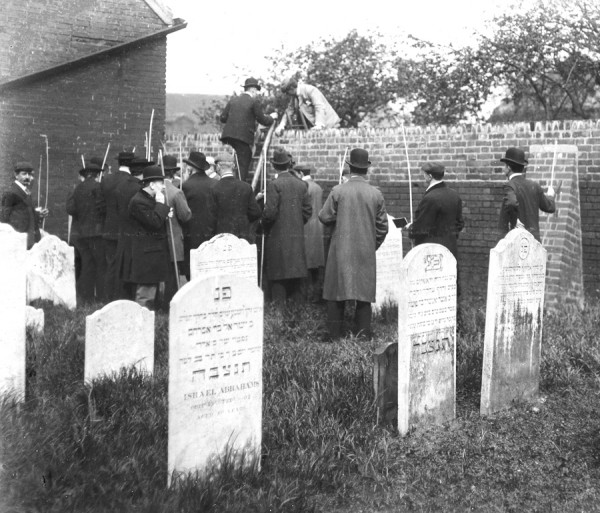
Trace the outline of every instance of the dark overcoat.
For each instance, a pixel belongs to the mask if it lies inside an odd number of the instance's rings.
[[[122,171],[118,171],[104,176],[101,182],[101,189],[106,205],[106,213],[104,222],[103,235],[104,239],[117,240],[119,233],[119,214],[117,204],[117,189],[122,182],[127,181],[130,177],[129,173]]]
[[[312,211],[312,215],[304,227],[306,260],[308,269],[314,269],[324,266],[324,251],[323,226],[319,220],[318,216],[323,204],[323,191],[321,187],[310,178],[305,180],[308,186],[308,192],[311,203]]]
[[[166,281],[169,270],[169,255],[166,222],[170,209],[167,205],[157,202],[152,196],[142,189],[133,196],[129,204],[129,211],[132,231],[131,238],[131,253],[128,259],[124,261],[122,279],[127,282],[139,284],[151,284]]]
[[[225,124],[221,137],[222,142],[227,143],[229,138],[239,140],[251,146],[254,144],[254,139],[257,120],[261,125],[270,126],[274,121],[272,117],[265,115],[259,99],[243,92],[241,95],[233,97],[227,104],[220,117],[220,121]]]
[[[318,217],[322,223],[333,227],[329,252],[326,265],[323,295],[324,299],[333,301],[356,300],[374,303],[376,295],[376,250],[384,241],[388,231],[388,222],[383,195],[379,190],[369,184],[363,176],[352,175],[346,183],[333,187]]]
[[[186,242],[186,249],[196,249],[204,242],[210,240],[214,234],[214,220],[211,190],[217,182],[206,175],[202,170],[191,175],[183,184],[182,188],[192,215],[191,219],[183,225],[184,233],[184,239]]]
[[[169,249],[171,260],[173,262],[173,247],[174,245],[176,261],[184,261],[184,250],[182,225],[186,223],[191,219],[192,213],[188,205],[183,191],[174,185],[171,180],[165,180],[165,192],[166,204],[172,208],[174,213],[169,224],[168,236],[169,240]]]
[[[30,249],[41,237],[39,227],[41,219],[34,209],[32,201],[31,194],[27,194],[20,186],[13,182],[2,196],[0,215],[0,222],[4,222],[9,224],[17,231],[21,233],[27,233],[27,249]]]
[[[77,185],[72,194],[68,197],[66,207],[67,213],[73,217],[73,229],[79,238],[100,237],[103,233],[103,228],[106,211],[106,206],[100,184],[93,177],[89,177]]]
[[[261,209],[256,200],[251,185],[232,176],[226,176],[217,182],[211,190],[213,201],[213,216],[215,223],[214,234],[230,233],[249,242],[254,244],[254,237],[251,231],[251,223],[261,217]]]
[[[536,240],[540,241],[539,219],[539,210],[549,213],[555,212],[555,199],[544,194],[540,185],[536,182],[528,179],[523,174],[514,176],[503,185],[504,195],[500,213],[499,228],[502,236],[515,227],[518,219],[530,233],[534,236]]]
[[[132,258],[132,238],[138,228],[130,217],[129,212],[129,203],[135,194],[141,190],[142,186],[142,182],[133,176],[129,176],[127,179],[119,184],[116,189],[116,198],[119,223],[119,232],[117,248],[117,266],[119,279],[123,281],[129,281],[124,276],[129,276],[130,272],[125,272],[124,268],[125,264],[129,265]]]
[[[454,189],[448,187],[444,181],[434,185],[425,192],[416,210],[414,220],[409,230],[409,237],[415,240],[416,245],[427,243],[437,243],[443,245],[457,258],[457,241],[459,232],[463,229],[464,225],[462,214],[462,200]]]
[[[278,178],[268,183],[262,219],[263,226],[265,230],[265,270],[267,277],[271,280],[277,280],[307,277],[306,259],[304,243],[304,225],[311,216],[312,211],[306,183],[287,172],[281,172]]]

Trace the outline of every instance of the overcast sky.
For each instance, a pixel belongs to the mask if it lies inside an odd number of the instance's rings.
[[[441,43],[463,44],[475,29],[482,27],[484,18],[499,10],[500,0],[347,0],[343,1],[307,0],[294,2],[278,0],[213,0],[206,2],[199,0],[164,0],[175,16],[188,22],[187,28],[168,36],[167,67],[167,92],[209,94],[229,94],[238,90],[247,76],[267,76],[267,67],[264,57],[282,45],[290,49],[303,45],[322,37],[342,37],[355,27],[362,34],[377,31],[387,34],[411,34],[420,38]]]

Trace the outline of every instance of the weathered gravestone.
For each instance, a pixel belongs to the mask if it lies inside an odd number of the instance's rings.
[[[190,280],[207,277],[211,275],[228,274],[244,277],[256,284],[258,283],[257,257],[256,246],[231,234],[218,234],[195,250],[190,250]]]
[[[253,281],[233,275],[220,275],[191,281],[176,293],[170,306],[169,345],[169,407],[168,460],[169,480],[175,474],[204,471],[226,453],[235,458],[245,457],[247,463],[260,456],[262,420],[263,292]]]
[[[514,399],[531,399],[538,393],[546,267],[546,251],[527,230],[518,228],[511,231],[491,250],[488,281],[481,400],[480,413],[486,415],[508,407]]]
[[[380,311],[384,305],[397,307],[399,285],[400,281],[400,268],[402,260],[403,251],[402,242],[402,229],[396,227],[393,222],[393,217],[388,215],[388,222],[389,230],[385,240],[376,252],[376,301],[373,307],[374,311]]]
[[[0,394],[10,393],[20,399],[25,397],[26,334],[26,276],[25,267],[27,234],[18,233],[8,224],[0,223],[0,281],[2,288],[0,295]]]
[[[54,235],[46,235],[27,252],[27,304],[36,299],[42,299],[49,300],[58,305],[62,305],[74,310],[76,306],[75,271],[74,262],[74,248]]]
[[[438,424],[455,418],[456,321],[456,259],[443,245],[427,243],[417,246],[408,253],[402,263],[398,307],[398,427],[400,434],[405,435],[411,427],[433,423]]]
[[[124,300],[119,300],[107,304],[101,309],[86,317],[84,379],[88,382],[101,375],[116,373],[122,368],[134,367],[140,371],[152,374],[154,365],[154,323],[155,313],[132,301]]]

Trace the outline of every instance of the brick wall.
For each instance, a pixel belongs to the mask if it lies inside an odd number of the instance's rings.
[[[466,226],[459,240],[459,273],[464,293],[485,296],[489,251],[499,240],[497,229],[499,206],[502,198],[503,166],[499,161],[508,146],[519,146],[528,151],[532,145],[573,145],[577,147],[577,166],[581,207],[584,285],[587,296],[600,296],[600,210],[597,199],[600,192],[600,121],[564,121],[531,124],[527,123],[446,127],[406,127],[406,137],[412,174],[413,208],[417,206],[423,191],[423,182],[419,167],[425,160],[438,160],[447,167],[446,179],[462,196]],[[340,160],[347,147],[363,147],[368,150],[373,164],[368,175],[371,183],[381,188],[386,200],[387,208],[391,215],[410,217],[408,173],[402,129],[357,129],[353,130],[330,130],[319,132],[285,132],[281,138],[273,140],[272,146],[283,146],[293,154],[297,163],[309,163],[315,165],[318,171],[316,177],[327,193],[338,178]],[[224,149],[217,134],[198,134],[183,136],[171,136],[167,142],[169,152],[177,153],[180,143],[185,153],[196,148],[213,156]],[[530,171],[544,165],[548,170],[548,155],[530,158]],[[405,251],[410,250],[410,242],[404,240]]]

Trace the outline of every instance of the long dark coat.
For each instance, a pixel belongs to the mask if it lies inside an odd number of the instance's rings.
[[[39,227],[41,219],[35,211],[32,203],[31,194],[27,194],[20,186],[13,182],[2,196],[0,215],[0,222],[4,222],[9,224],[17,231],[21,233],[27,233],[27,249],[30,249],[41,237]]]
[[[409,230],[409,237],[414,239],[416,245],[427,243],[437,243],[443,245],[457,257],[457,245],[458,233],[463,229],[464,225],[462,214],[462,200],[454,189],[447,187],[445,181],[434,185],[425,192],[416,210],[414,220]]]
[[[118,276],[121,281],[129,281],[124,276],[129,276],[130,272],[124,270],[124,265],[130,263],[132,258],[132,238],[136,231],[137,227],[130,217],[129,212],[129,203],[135,194],[141,190],[142,186],[141,181],[133,176],[129,176],[127,179],[119,184],[116,189],[116,195],[117,209],[119,221],[119,232],[117,248],[117,262]]]
[[[170,209],[167,205],[156,202],[152,196],[142,189],[133,196],[128,206],[131,223],[131,253],[125,256],[122,269],[122,279],[127,282],[139,284],[151,284],[166,281],[169,270],[169,254],[166,224],[166,220]]]
[[[169,244],[169,249],[171,260],[173,262],[173,246],[174,244],[176,261],[184,261],[184,252],[182,224],[184,224],[191,219],[192,213],[187,203],[184,193],[169,180],[165,180],[165,194],[167,205],[173,208],[174,214],[170,223],[172,230],[173,243],[171,239],[170,227],[168,232]]]
[[[306,183],[293,176],[288,172],[281,172],[277,179],[267,184],[266,200],[262,216],[262,220],[265,231],[265,270],[267,277],[271,280],[277,280],[307,277],[307,271],[304,241],[304,225],[311,216],[312,211]]]
[[[117,189],[121,183],[127,181],[130,177],[129,173],[122,171],[118,171],[112,174],[104,175],[100,185],[106,205],[106,213],[104,222],[103,235],[104,239],[117,240],[119,233],[119,215],[117,203]]]
[[[68,197],[66,207],[67,213],[73,217],[73,229],[79,238],[96,237],[102,236],[106,210],[106,205],[100,184],[93,177],[89,177],[77,185],[72,194]]]
[[[321,187],[311,179],[304,179],[308,186],[308,192],[312,208],[312,213],[311,217],[304,227],[306,259],[308,269],[314,269],[324,266],[324,251],[323,226],[319,220],[318,216],[323,204],[323,191]]]
[[[500,213],[499,228],[502,236],[515,227],[518,219],[531,234],[535,237],[537,241],[540,241],[539,219],[539,210],[549,213],[555,212],[555,199],[545,195],[541,187],[538,183],[528,179],[523,175],[518,175],[508,180],[504,185],[504,197]]]
[[[319,219],[323,224],[333,226],[332,237],[326,264],[323,295],[324,299],[333,301],[354,300],[374,302],[376,295],[376,250],[384,241],[388,231],[387,213],[382,193],[366,181],[362,176],[352,175],[348,182],[334,187],[319,214]]]
[[[183,184],[182,188],[192,215],[191,219],[183,225],[186,250],[198,248],[202,243],[211,239],[214,234],[214,220],[211,190],[217,182],[206,175],[202,170],[191,175]]]
[[[254,144],[254,139],[257,120],[262,125],[269,126],[274,122],[273,118],[264,114],[261,104],[258,98],[252,98],[247,92],[240,95],[232,98],[227,104],[220,117],[220,121],[225,124],[221,137],[222,142],[227,143],[229,138],[239,140],[251,146]]]
[[[214,234],[230,233],[249,242],[254,244],[254,238],[251,232],[250,223],[261,217],[261,209],[256,200],[251,186],[247,183],[239,180],[232,176],[223,178],[216,183],[211,191],[213,202],[213,216],[215,223]]]

